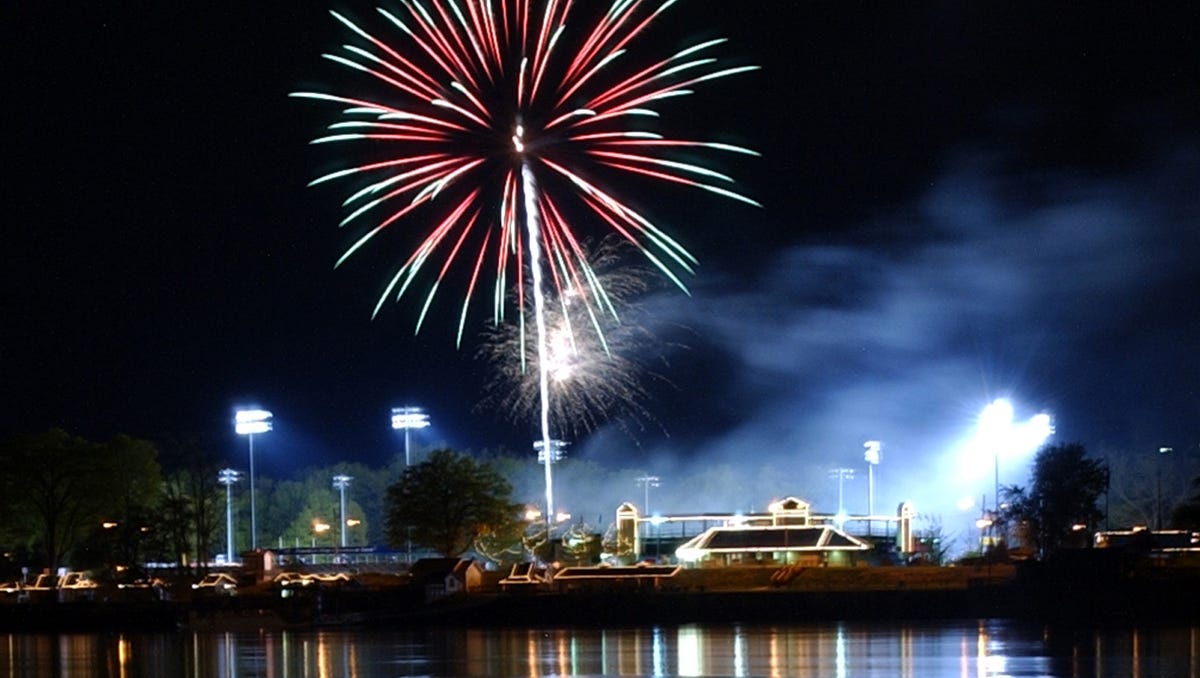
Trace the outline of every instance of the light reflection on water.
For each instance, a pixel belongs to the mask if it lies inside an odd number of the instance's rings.
[[[928,624],[698,625],[637,627],[614,629],[469,629],[282,631],[229,633],[6,635],[0,643],[0,677],[131,678],[174,676],[189,678],[365,678],[411,676],[714,676],[969,678],[1000,676],[1140,677],[1169,676],[1200,678],[1200,627],[1080,631],[1061,630],[1001,621]]]

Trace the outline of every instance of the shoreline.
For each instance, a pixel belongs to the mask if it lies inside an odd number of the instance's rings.
[[[1054,623],[1119,624],[1169,622],[1200,622],[1200,568],[1155,568],[1137,573],[1049,568],[1036,563],[985,579],[958,571],[953,584],[932,585],[946,573],[930,568],[915,568],[920,576],[888,580],[883,572],[866,569],[816,572],[789,586],[714,588],[720,579],[695,575],[686,583],[709,582],[705,589],[595,586],[578,588],[458,593],[427,602],[416,586],[381,589],[330,588],[299,591],[287,598],[266,590],[229,597],[208,597],[185,600],[104,601],[100,600],[46,601],[0,605],[0,630],[19,633],[225,631],[327,628],[397,628],[431,626],[605,626],[702,623],[801,623],[850,620],[869,621],[1005,618]],[[767,570],[751,574],[770,576]]]

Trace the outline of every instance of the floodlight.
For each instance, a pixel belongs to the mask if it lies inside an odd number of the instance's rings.
[[[410,429],[420,429],[430,426],[429,416],[419,407],[404,406],[392,408],[391,415],[391,425],[394,430],[403,430],[405,434],[405,464],[407,468],[410,464]]]
[[[253,435],[272,431],[272,413],[262,409],[246,409],[237,411],[235,415],[235,432],[240,435],[247,435],[249,450],[249,471],[251,515],[251,544],[252,550],[257,550],[256,510],[255,505],[256,495],[254,481],[254,454]]]

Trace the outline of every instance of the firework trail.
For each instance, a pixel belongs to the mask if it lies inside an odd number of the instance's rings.
[[[656,117],[655,104],[691,93],[699,83],[753,70],[754,66],[722,67],[709,55],[723,40],[707,40],[655,61],[632,63],[625,53],[675,1],[614,0],[600,16],[584,16],[572,0],[428,0],[401,0],[402,11],[378,10],[390,36],[400,38],[402,49],[336,11],[331,14],[357,36],[355,42],[327,59],[366,75],[380,87],[380,96],[364,98],[309,91],[291,95],[342,105],[344,117],[313,143],[366,142],[369,161],[321,176],[312,185],[345,178],[359,183],[343,204],[350,210],[341,225],[356,224],[363,231],[338,260],[338,266],[401,220],[423,224],[423,237],[386,284],[372,314],[389,298],[401,299],[412,289],[427,285],[415,329],[419,331],[441,286],[453,274],[466,278],[456,338],[460,346],[471,302],[485,269],[493,280],[493,323],[504,320],[506,292],[512,274],[520,326],[524,328],[526,269],[531,273],[539,349],[547,339],[540,309],[543,282],[554,290],[579,289],[592,319],[613,311],[568,216],[580,208],[564,203],[566,197],[635,246],[651,264],[682,289],[681,273],[690,273],[695,260],[678,242],[600,185],[609,176],[629,174],[690,186],[757,206],[756,202],[730,189],[733,179],[708,168],[666,157],[679,149],[702,149],[755,155],[748,149],[716,142],[669,138],[640,128],[635,121]],[[543,442],[549,450],[548,403],[542,403]],[[553,515],[547,460],[547,515]]]

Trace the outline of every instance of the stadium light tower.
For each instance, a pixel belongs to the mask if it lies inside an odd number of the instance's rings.
[[[1163,525],[1162,494],[1162,484],[1161,482],[1163,461],[1166,455],[1173,452],[1173,448],[1164,446],[1158,449],[1158,457],[1156,461],[1156,512],[1155,530],[1161,530]]]
[[[1055,431],[1050,415],[1041,412],[1025,421],[1015,422],[1013,406],[1007,399],[998,399],[986,406],[979,418],[978,427],[979,438],[983,441],[984,449],[990,450],[993,457],[994,483],[994,509],[998,513],[1000,509],[999,484],[999,461],[1002,454],[1028,454],[1040,448]]]
[[[846,515],[843,502],[843,485],[845,480],[854,478],[854,469],[847,467],[837,467],[829,471],[830,478],[836,477],[838,481],[838,506],[837,519],[839,522],[844,521]]]
[[[256,515],[255,504],[254,465],[254,448],[253,443],[254,435],[268,432],[272,430],[272,413],[263,409],[237,410],[235,417],[235,430],[238,435],[247,435],[249,447],[249,469],[251,520],[251,550],[257,550]]]
[[[643,509],[647,517],[650,517],[649,498],[649,491],[651,487],[660,487],[660,477],[652,475],[643,475],[635,479],[636,483],[642,485],[644,490],[644,502]]]
[[[997,516],[999,509],[999,459],[1002,452],[1007,445],[1011,434],[1013,415],[1013,407],[1007,399],[997,399],[985,407],[979,418],[979,427],[981,435],[993,452],[994,470],[994,486],[993,503]]]
[[[340,543],[341,547],[346,547],[346,530],[347,526],[346,513],[346,489],[349,487],[352,477],[342,474],[333,476],[333,487],[339,491],[340,495],[340,521],[341,525],[340,534]]]
[[[404,406],[392,408],[391,419],[391,425],[394,430],[404,430],[405,436],[405,467],[410,466],[410,430],[424,428],[430,426],[429,416],[419,407]]]
[[[569,443],[558,439],[549,439],[549,453],[547,453],[546,446],[547,440],[537,440],[533,442],[533,448],[537,453],[538,462],[544,465],[546,501],[547,502],[546,517],[548,528],[556,520],[557,515],[554,511],[551,465],[565,458],[565,449]]]
[[[227,551],[226,553],[227,563],[234,563],[234,542],[233,527],[231,486],[240,479],[240,473],[232,468],[225,468],[218,472],[218,482],[226,486],[227,502]]]
[[[864,443],[865,452],[864,458],[868,466],[868,516],[874,516],[874,510],[873,499],[874,495],[874,475],[873,468],[881,462],[881,442],[872,440]]]

